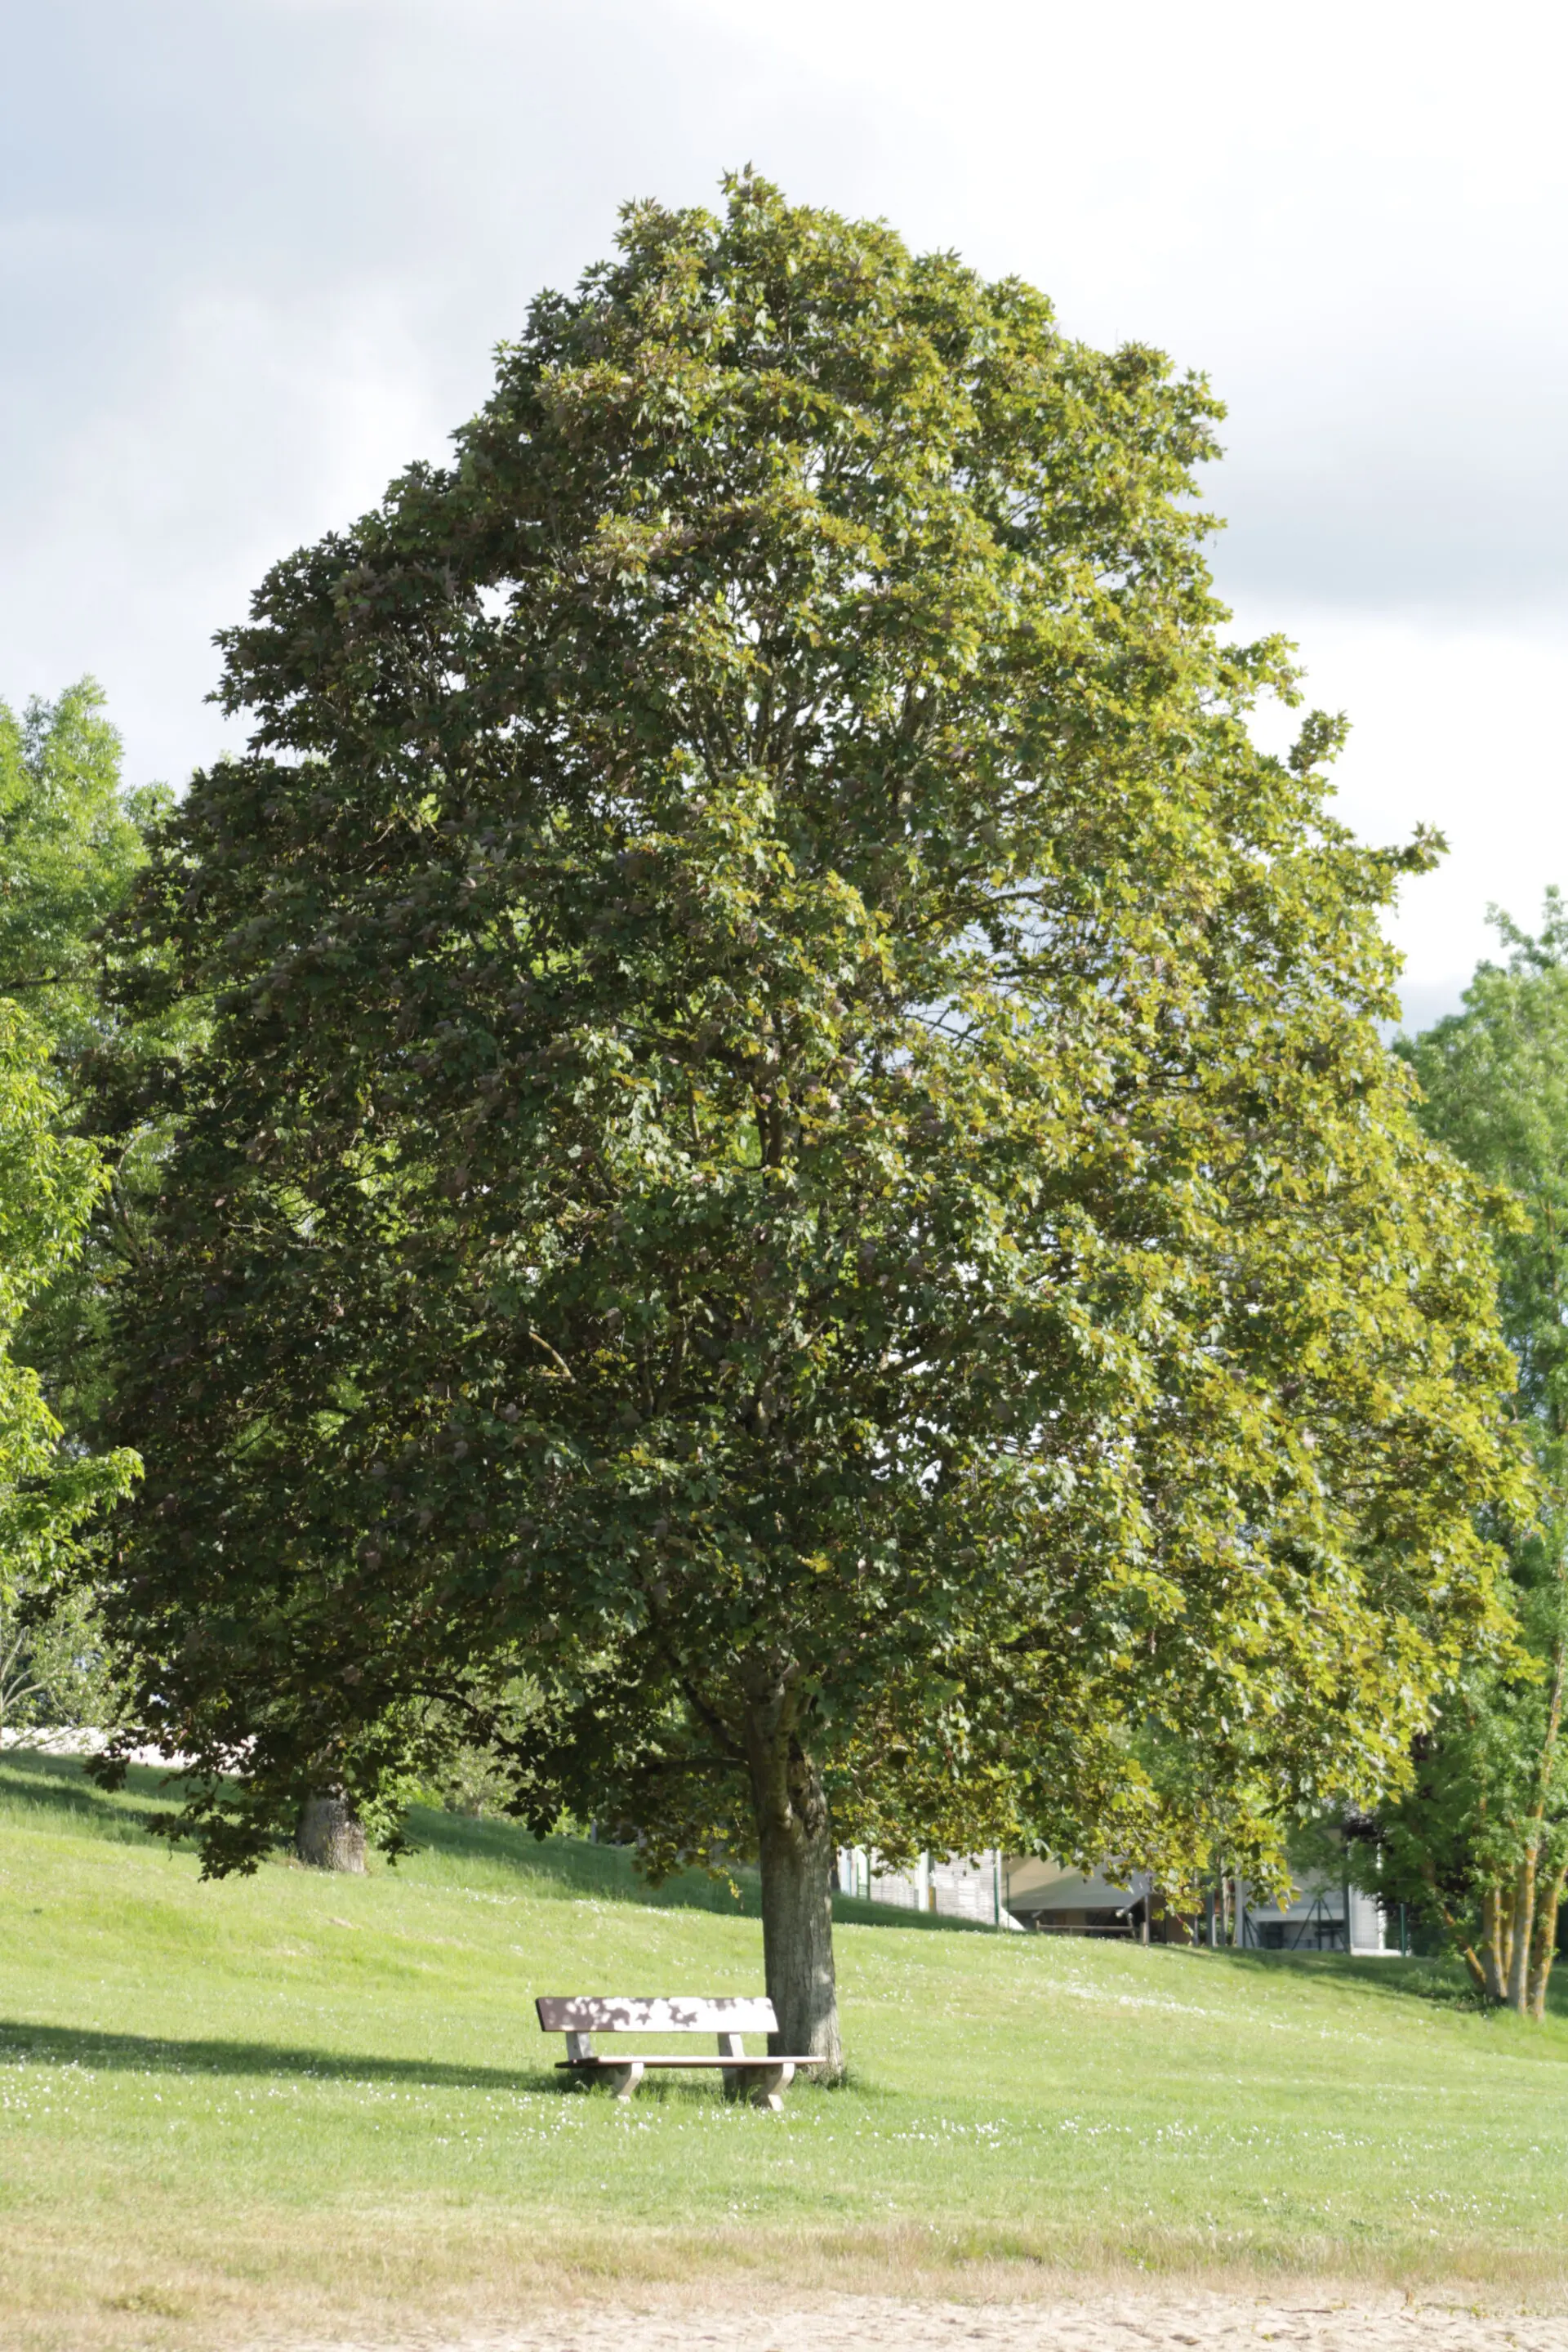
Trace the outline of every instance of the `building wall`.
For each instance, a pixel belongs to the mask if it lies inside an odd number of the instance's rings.
[[[839,1849],[837,1882],[841,1891],[890,1906],[1015,1929],[1027,1926],[1069,1933],[1115,1933],[1123,1920],[1133,1933],[1153,1885],[1149,1874],[1132,1873],[1123,1882],[1072,1871],[1048,1857],[1009,1856],[993,1849],[977,1856],[923,1854],[910,1872],[886,1872],[865,1848]],[[1338,1880],[1312,1877],[1296,1883],[1289,1907],[1253,1897],[1243,1881],[1237,1939],[1251,1948],[1345,1950],[1345,1886]],[[1349,1950],[1353,1954],[1378,1954],[1386,1950],[1382,1916],[1375,1898],[1351,1888]],[[1156,1898],[1153,1934],[1161,1941],[1180,1923],[1164,1923]],[[1191,1924],[1197,1940],[1205,1939],[1202,1916]],[[1176,1940],[1185,1940],[1189,1929],[1181,1927]]]
[[[1291,1904],[1282,1911],[1276,1902],[1249,1897],[1244,1883],[1240,1940],[1255,1948],[1306,1950],[1332,1949],[1364,1955],[1381,1954],[1387,1948],[1381,1909],[1375,1898],[1338,1881],[1314,1874],[1295,1884]],[[1349,1902],[1349,1939],[1345,1935],[1347,1891]]]
[[[1005,1858],[994,1849],[976,1856],[923,1854],[910,1872],[883,1871],[876,1856],[861,1847],[840,1849],[838,1860],[839,1889],[898,1908],[928,1911],[940,1916],[1005,1927],[1013,1926],[1005,1908]]]
[[[1112,1880],[1100,1872],[1085,1874],[1050,1857],[1009,1856],[1006,1864],[1006,1901],[1016,1918],[1032,1920],[1038,1916],[1067,1923],[1069,1918],[1079,1922],[1084,1913],[1120,1916],[1127,1914],[1143,1898],[1152,1885],[1147,1874],[1133,1873],[1125,1880]]]

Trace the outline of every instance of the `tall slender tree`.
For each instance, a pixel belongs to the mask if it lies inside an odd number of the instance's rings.
[[[1536,1510],[1507,1531],[1517,1643],[1509,1657],[1473,1664],[1443,1701],[1437,1724],[1418,1742],[1415,1778],[1405,1796],[1384,1811],[1376,1844],[1385,1898],[1413,1902],[1458,1947],[1480,1991],[1539,2020],[1543,2011],[1568,1871],[1568,1741],[1563,1720],[1568,1688],[1568,911],[1552,888],[1536,939],[1494,910],[1508,960],[1479,968],[1459,1012],[1404,1048],[1423,1088],[1422,1123],[1496,1188],[1491,1235],[1500,1267],[1503,1328],[1519,1362],[1515,1411],[1537,1472]]]
[[[32,1020],[64,1055],[81,1051],[96,1040],[102,1021],[102,932],[120,909],[146,856],[146,835],[173,803],[164,787],[123,785],[121,736],[106,716],[103,690],[86,677],[51,700],[34,697],[19,714],[0,701],[0,991],[26,1003]]]
[[[1206,390],[1141,347],[1101,355],[1061,336],[1044,299],[742,178],[723,216],[631,207],[616,259],[538,303],[448,468],[414,467],[361,524],[280,563],[227,643],[226,705],[254,715],[250,752],[198,778],[140,898],[132,945],[218,1002],[210,1049],[183,1077],[154,1244],[125,1311],[123,1415],[149,1449],[146,1498],[125,1521],[117,1622],[150,1660],[140,1730],[200,1759],[208,1867],[245,1867],[309,1790],[384,1800],[434,1723],[469,1722],[513,1759],[519,1811],[542,1828],[567,1804],[637,1830],[647,1863],[757,1854],[766,1971],[785,2047],[838,2062],[829,1903],[836,1838],[900,1851],[1021,1838],[1191,1869],[1217,1808],[1233,1865],[1267,1870],[1283,1804],[1376,1788],[1402,1759],[1434,1684],[1494,1622],[1493,1565],[1473,1512],[1515,1475],[1498,1394],[1507,1381],[1467,1178],[1420,1134],[1374,1022],[1393,1003],[1378,910],[1431,849],[1362,850],[1325,805],[1336,723],[1310,718],[1289,762],[1254,749],[1246,713],[1259,692],[1295,693],[1284,648],[1224,645],[1193,489],[1218,413]]]
[[[0,1080],[6,1286],[0,1310],[0,1719],[99,1720],[113,1683],[88,1591],[58,1592],[64,1572],[93,1556],[87,1541],[100,1504],[122,1486],[131,1457],[105,1462],[90,1451],[86,1390],[102,1385],[91,1369],[106,1271],[115,1253],[105,1244],[121,1219],[112,1162],[79,1134],[85,1073],[106,1042],[102,933],[146,857],[145,835],[169,803],[160,787],[128,792],[122,783],[121,739],[105,714],[102,690],[88,677],[49,699],[34,698],[18,712],[0,702]]]
[[[0,1729],[53,1718],[94,1681],[100,1653],[79,1596],[69,1593],[52,1606],[103,1507],[126,1491],[140,1465],[128,1448],[96,1455],[67,1444],[33,1369],[17,1360],[14,1349],[16,1326],[29,1305],[77,1248],[105,1171],[91,1144],[59,1133],[59,1098],[47,1073],[47,1040],[14,1003],[0,996]]]
[[[50,698],[34,697],[18,714],[0,702],[0,994],[13,997],[51,1052],[53,1114],[62,1131],[80,1133],[96,1125],[108,1180],[96,1190],[87,1227],[33,1298],[16,1335],[18,1353],[40,1372],[46,1395],[76,1442],[94,1443],[110,1378],[104,1353],[106,1295],[134,1241],[138,1194],[146,1187],[157,1141],[133,1107],[142,1065],[174,1043],[166,1024],[127,1017],[125,973],[118,974],[113,1005],[108,989],[108,926],[123,907],[148,854],[148,839],[174,805],[164,785],[126,786],[120,734],[106,715],[103,690],[89,676]],[[105,1133],[101,1115],[108,1064],[120,1073],[121,1118]],[[177,1017],[180,1030],[190,1030],[194,1008],[187,1003]]]

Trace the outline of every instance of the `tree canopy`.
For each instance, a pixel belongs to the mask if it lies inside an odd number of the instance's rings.
[[[414,467],[360,523],[279,564],[226,643],[226,704],[253,716],[250,750],[198,777],[139,894],[131,945],[217,1005],[208,1049],[170,1084],[177,1132],[143,1265],[123,1305],[123,1417],[148,1451],[146,1492],[126,1520],[116,1622],[151,1660],[139,1729],[199,1759],[208,1866],[245,1866],[304,1794],[331,1784],[369,1804],[442,1724],[468,1723],[511,1759],[518,1810],[542,1829],[567,1806],[638,1832],[647,1864],[761,1855],[767,1976],[788,2047],[837,2057],[827,1895],[835,1838],[884,1851],[1016,1839],[1187,1872],[1222,1820],[1232,1856],[1266,1872],[1289,1806],[1376,1790],[1397,1769],[1435,1685],[1496,1622],[1493,1557],[1473,1512],[1517,1475],[1500,1398],[1509,1381],[1468,1178],[1423,1136],[1374,1024],[1394,1008],[1379,911],[1432,847],[1362,848],[1327,805],[1338,722],[1309,716],[1289,761],[1256,749],[1247,716],[1260,693],[1296,693],[1285,647],[1226,644],[1194,492],[1219,412],[1205,386],[1139,346],[1104,355],[1062,336],[1043,297],[740,179],[723,215],[630,207],[616,258],[537,304],[447,467]]]
[[[103,1254],[91,1229],[111,1187],[100,1151],[70,1132],[79,1123],[81,1071],[105,1041],[102,933],[146,856],[144,835],[169,800],[159,787],[127,793],[121,782],[120,736],[105,716],[101,688],[86,677],[50,700],[34,697],[19,715],[0,702],[0,1718],[85,1721],[100,1711],[110,1675],[87,1593],[68,1587],[100,1506],[123,1489],[136,1461],[129,1452],[95,1459],[80,1443],[75,1409],[84,1372],[82,1344],[95,1318]]]
[[[46,1395],[75,1443],[93,1444],[112,1378],[105,1355],[105,1300],[131,1243],[137,1192],[146,1181],[156,1145],[137,1104],[142,1064],[174,1046],[200,1018],[195,1001],[182,1004],[174,1019],[142,1020],[128,1011],[127,973],[119,974],[118,1002],[110,1002],[108,931],[147,857],[147,839],[173,804],[164,785],[125,786],[120,734],[106,716],[102,690],[86,677],[51,699],[34,697],[18,715],[0,702],[0,996],[14,998],[33,1034],[47,1042],[53,1071],[52,1118],[63,1133],[96,1127],[108,1180],[91,1190],[91,1214],[70,1249],[58,1258],[49,1279],[34,1289],[13,1341],[19,1359],[38,1370]],[[117,1072],[118,1116],[105,1125],[109,1067]]]
[[[88,677],[50,700],[34,697],[19,717],[0,701],[0,991],[26,1001],[31,1017],[68,1051],[92,1033],[99,1013],[102,929],[121,905],[145,856],[145,833],[170,804],[163,787],[123,788],[120,735],[105,715],[102,689]]]
[[[1442,1702],[1437,1725],[1419,1740],[1413,1786],[1383,1813],[1376,1850],[1386,1896],[1414,1903],[1461,1949],[1481,1990],[1538,2018],[1542,2014],[1568,1867],[1568,1746],[1561,1737],[1568,1654],[1568,918],[1557,890],[1548,890],[1541,935],[1533,939],[1493,910],[1509,958],[1478,969],[1459,1012],[1403,1048],[1423,1088],[1422,1123],[1496,1188],[1490,1238],[1498,1260],[1503,1328],[1519,1364],[1515,1410],[1537,1472],[1536,1509],[1505,1529],[1518,1637],[1510,1655],[1474,1662]]]
[[[47,1044],[15,1003],[0,996],[0,1723],[31,1720],[42,1708],[65,1703],[97,1663],[97,1644],[86,1639],[80,1601],[68,1599],[51,1611],[48,1598],[80,1559],[86,1530],[105,1504],[126,1491],[139,1465],[131,1450],[96,1456],[62,1444],[62,1428],[47,1404],[37,1372],[16,1359],[13,1341],[23,1313],[76,1249],[104,1173],[92,1145],[58,1133],[58,1097],[46,1069]]]

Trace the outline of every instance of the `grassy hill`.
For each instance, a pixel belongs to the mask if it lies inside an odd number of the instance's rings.
[[[712,2080],[645,2088],[630,2109],[564,2085],[531,2009],[536,1991],[748,1991],[761,1988],[760,1928],[727,1894],[700,1880],[649,1897],[617,1853],[435,1814],[416,1817],[421,1853],[354,1881],[275,1864],[251,1880],[209,1885],[156,1834],[166,1800],[150,1773],[114,1801],[90,1789],[74,1764],[9,1753],[0,1765],[0,2341],[21,2347],[216,2344],[372,2315],[500,2317],[547,2279],[650,2279],[737,2268],[847,2284],[991,2281],[1051,2264],[1546,2285],[1568,2273],[1568,2020],[1533,2030],[1460,2006],[1456,1979],[1428,1963],[1196,1953],[942,1929],[849,1904],[837,1938],[852,2084],[836,2093],[797,2084],[782,2118],[724,2105]]]

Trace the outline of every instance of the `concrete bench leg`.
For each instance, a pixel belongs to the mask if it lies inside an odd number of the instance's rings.
[[[782,2112],[784,2101],[783,2095],[793,2081],[795,2070],[793,2063],[785,2062],[771,2068],[758,2072],[753,2097],[755,2105],[773,2112]]]
[[[603,2070],[617,2101],[629,2102],[637,2085],[644,2077],[645,2068],[641,2062],[636,2060]]]

